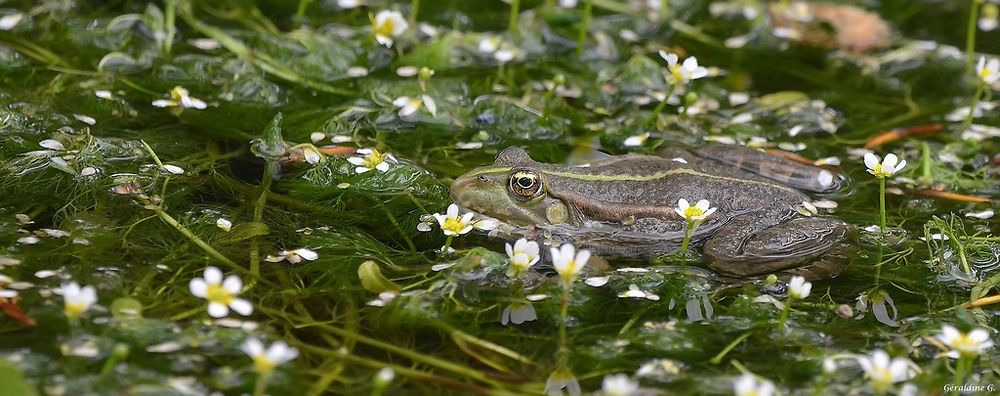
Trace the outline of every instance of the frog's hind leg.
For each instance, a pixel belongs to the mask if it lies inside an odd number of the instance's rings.
[[[789,159],[754,149],[739,146],[717,145],[710,145],[697,148],[693,151],[701,157],[740,168],[740,169],[800,190],[814,192],[829,192],[838,189],[843,177],[821,167],[798,163]]]
[[[794,273],[803,275],[810,279],[827,278],[837,275],[844,268],[842,260],[832,260],[824,265],[823,257],[844,244],[847,225],[836,219],[820,217],[810,217],[796,218],[786,221],[772,217],[745,216],[733,220],[704,244],[704,252],[712,269],[724,275],[742,278],[773,273]]]

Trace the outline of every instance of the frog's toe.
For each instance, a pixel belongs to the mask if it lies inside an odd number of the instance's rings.
[[[813,266],[817,258],[841,245],[848,228],[847,224],[835,219],[819,217],[798,218],[763,229],[744,240],[742,244],[726,243],[712,239],[705,243],[705,253],[711,261],[709,265],[712,269],[725,275],[743,277],[784,271],[798,267]],[[825,272],[828,277],[836,276],[839,270],[834,273]]]

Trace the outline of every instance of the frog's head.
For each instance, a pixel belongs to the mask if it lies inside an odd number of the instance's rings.
[[[549,195],[545,177],[541,170],[544,165],[533,160],[522,148],[510,147],[498,153],[494,165],[477,168],[456,179],[451,187],[451,195],[453,200],[462,207],[499,220],[512,225],[523,226],[566,223],[571,221],[566,203]]]

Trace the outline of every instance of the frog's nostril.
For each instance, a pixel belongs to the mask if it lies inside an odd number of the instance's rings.
[[[477,176],[479,181],[484,183],[488,182],[488,177],[484,175]]]

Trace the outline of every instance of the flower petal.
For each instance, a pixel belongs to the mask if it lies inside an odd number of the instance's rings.
[[[229,275],[223,282],[222,287],[227,291],[232,294],[239,294],[241,290],[243,285],[241,280],[238,276],[234,275]]]
[[[869,169],[873,169],[878,165],[880,161],[878,156],[873,153],[866,153],[864,156],[864,162],[867,168]]]
[[[228,315],[230,309],[224,304],[216,302],[210,302],[208,305],[208,311],[209,315],[215,318],[222,318]]]
[[[204,281],[209,284],[220,284],[223,278],[222,273],[218,268],[213,266],[208,266],[204,271]]]
[[[253,311],[253,306],[248,300],[238,298],[229,303],[229,308],[230,308],[238,313],[243,316],[249,316]]]

